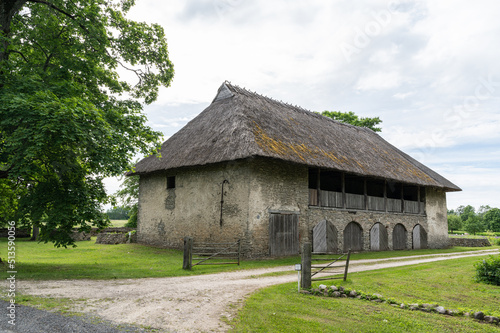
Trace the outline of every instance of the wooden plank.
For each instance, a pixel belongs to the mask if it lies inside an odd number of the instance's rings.
[[[183,264],[183,269],[188,270],[192,269],[192,251],[193,239],[190,237],[185,237],[184,240],[184,245]]]
[[[402,250],[406,249],[407,233],[406,229],[405,228],[402,224],[396,224],[393,231],[393,249],[396,250]]]
[[[357,209],[364,210],[365,208],[365,196],[363,195],[354,194],[350,193],[345,193],[346,199],[346,208],[349,209]]]
[[[355,251],[360,251],[363,249],[362,234],[362,230],[360,226],[356,222],[352,222],[348,224],[344,230],[344,253],[350,250]]]
[[[374,224],[370,231],[370,249],[373,251],[379,251],[380,249],[380,223],[375,223],[377,224]]]

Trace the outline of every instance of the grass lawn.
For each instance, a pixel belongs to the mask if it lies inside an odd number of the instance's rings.
[[[56,248],[50,243],[46,244],[28,241],[23,239],[16,240],[16,267],[18,279],[50,280],[63,279],[113,279],[159,277],[181,276],[212,273],[242,269],[249,269],[289,265],[293,271],[293,265],[300,262],[300,256],[268,260],[245,260],[239,265],[219,265],[196,266],[190,271],[182,270],[182,264],[183,256],[182,251],[157,248],[138,244],[127,244],[111,245],[95,244],[95,237],[91,241],[85,241],[77,242],[77,247]],[[438,250],[393,251],[369,252],[351,255],[352,260],[361,259],[373,259],[439,253],[459,252],[479,249],[471,248],[456,247],[450,249]],[[4,237],[0,242],[0,256],[5,260],[7,248],[7,241]],[[7,267],[5,264],[0,270],[3,279],[6,275]]]
[[[432,313],[399,309],[390,305],[355,299],[312,296],[299,294],[295,283],[266,288],[250,296],[234,322],[236,332],[500,332],[500,327],[477,322],[469,318],[445,316]],[[500,287],[476,283],[472,280],[475,272],[473,265],[479,258],[464,258],[425,264],[350,274],[347,282],[337,280],[333,283],[369,293],[378,293],[387,298],[392,298],[400,302],[411,303],[437,303],[448,309],[481,311],[491,315],[500,316]]]
[[[125,225],[128,221],[129,220],[110,220],[111,224],[111,227],[124,227]]]

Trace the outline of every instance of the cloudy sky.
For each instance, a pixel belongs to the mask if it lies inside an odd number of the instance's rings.
[[[477,208],[482,204],[500,208],[500,19],[500,1],[443,1],[352,1],[300,0],[288,1],[272,0],[137,0],[137,4],[128,16],[134,20],[160,24],[164,27],[169,45],[170,58],[175,65],[175,76],[171,87],[162,89],[158,100],[145,108],[150,125],[168,138],[209,105],[224,80],[267,96],[301,106],[312,111],[334,110],[354,112],[363,117],[380,117],[383,121],[381,135],[391,143],[430,167],[462,188],[462,192],[448,193],[448,209],[470,204]],[[110,193],[117,189],[116,179],[107,182]]]

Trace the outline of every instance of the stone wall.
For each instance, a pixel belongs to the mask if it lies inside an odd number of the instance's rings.
[[[426,190],[426,213],[428,221],[428,242],[430,248],[445,248],[449,246],[448,241],[449,237],[448,236],[447,210],[446,201],[446,194],[443,190],[428,188]]]
[[[449,240],[450,246],[471,247],[483,247],[492,246],[487,238],[475,238],[477,239],[469,238],[460,238],[450,237]]]
[[[420,215],[396,213],[373,212],[350,210],[343,210],[330,208],[310,206],[307,212],[307,217],[309,221],[308,226],[308,230],[312,231],[315,225],[324,220],[331,222],[337,230],[338,248],[342,252],[344,246],[343,231],[350,222],[356,222],[361,226],[363,238],[363,251],[370,251],[370,230],[376,223],[380,223],[386,228],[387,232],[389,249],[393,249],[393,231],[396,224],[401,224],[405,227],[407,234],[406,245],[406,249],[412,249],[412,232],[414,227],[419,224],[427,231],[428,230],[427,219],[425,215]],[[308,232],[308,241],[311,241],[310,238],[313,232]]]

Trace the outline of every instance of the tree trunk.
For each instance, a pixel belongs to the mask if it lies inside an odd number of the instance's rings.
[[[32,236],[30,240],[31,241],[36,241],[38,239],[39,233],[39,227],[37,226],[33,226],[32,231]]]

